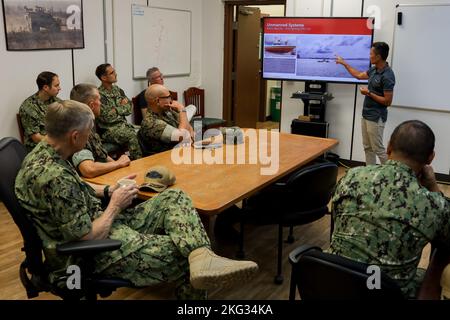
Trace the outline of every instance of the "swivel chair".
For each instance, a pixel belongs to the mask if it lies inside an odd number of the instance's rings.
[[[367,285],[372,281],[368,278],[375,274],[368,269],[369,265],[355,261],[333,254],[323,252],[320,248],[308,245],[303,245],[290,252],[289,259],[292,267],[289,300],[295,300],[296,288],[302,300],[394,300],[403,300],[405,297],[396,282],[388,276],[382,271],[380,271],[379,288],[373,288]]]
[[[42,292],[50,292],[66,300],[82,299],[97,300],[97,293],[102,297],[108,296],[117,288],[126,286],[131,288],[132,284],[128,280],[113,278],[107,278],[94,274],[94,256],[98,253],[120,249],[121,241],[111,239],[83,241],[77,241],[61,245],[56,248],[57,254],[75,256],[81,260],[81,289],[62,288],[49,282],[48,277],[49,272],[43,260],[43,246],[29,213],[22,207],[15,196],[14,187],[17,174],[26,155],[26,151],[23,145],[15,138],[8,137],[0,140],[0,177],[0,197],[20,231],[23,239],[23,250],[26,256],[19,268],[20,278],[29,298],[37,297]]]
[[[336,184],[338,168],[334,163],[328,162],[320,162],[305,167],[294,173],[284,182],[280,182],[276,183],[264,190],[259,194],[248,199],[245,204],[241,222],[242,224],[247,222],[258,225],[278,224],[278,242],[277,273],[274,279],[275,283],[279,284],[283,283],[282,268],[283,244],[283,227],[290,227],[290,233],[287,242],[294,243],[293,227],[299,225],[307,224],[317,220],[329,213],[328,204]],[[243,227],[241,224],[241,230],[240,249],[237,256],[243,257]]]

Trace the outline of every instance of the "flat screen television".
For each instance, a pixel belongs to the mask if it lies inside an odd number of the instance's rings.
[[[367,80],[358,80],[350,75],[342,65],[335,63],[336,55],[343,57],[351,66],[361,71],[369,70],[370,64],[369,55],[373,40],[373,18],[352,18],[330,17],[313,18],[295,17],[267,17],[263,19],[262,72],[264,79],[304,81],[317,81],[351,83],[367,83]]]

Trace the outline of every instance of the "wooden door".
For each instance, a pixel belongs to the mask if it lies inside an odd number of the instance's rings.
[[[261,14],[259,8],[239,6],[238,11],[236,37],[234,79],[234,91],[233,116],[235,125],[242,127],[255,128],[259,118],[260,106],[260,62],[259,58],[260,44],[260,18]]]

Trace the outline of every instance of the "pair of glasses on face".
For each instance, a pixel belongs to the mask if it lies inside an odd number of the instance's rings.
[[[107,74],[107,75],[111,75],[116,74],[116,70],[112,70],[112,71]]]
[[[171,102],[172,98],[171,95],[167,95],[169,96],[158,97],[159,100],[170,100]]]

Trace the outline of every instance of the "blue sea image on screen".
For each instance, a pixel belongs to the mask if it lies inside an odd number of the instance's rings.
[[[298,35],[296,47],[297,51],[297,62],[296,75],[300,77],[322,77],[345,78],[353,78],[346,70],[344,66],[335,63],[336,55],[343,57],[353,68],[362,71],[368,70],[370,61],[371,36],[355,35]]]

